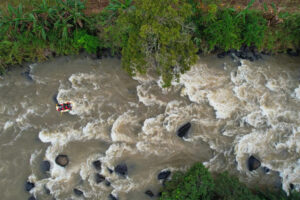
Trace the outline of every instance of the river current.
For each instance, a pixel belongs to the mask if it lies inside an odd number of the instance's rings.
[[[247,185],[271,188],[282,188],[287,191],[292,183],[295,189],[300,189],[300,59],[281,55],[274,57],[264,56],[262,60],[252,62],[244,60],[234,62],[230,58],[218,59],[214,56],[201,56],[197,64],[193,67],[168,89],[162,88],[160,78],[151,73],[146,76],[129,77],[121,68],[120,60],[111,58],[94,60],[84,55],[73,57],[61,57],[45,63],[32,64],[27,67],[13,69],[0,79],[0,178],[1,200],[17,200],[27,199],[31,194],[40,200],[65,199],[69,200],[74,199],[106,200],[111,193],[120,200],[146,200],[151,198],[143,193],[150,189],[156,197],[163,184],[156,177],[163,170],[187,170],[194,162],[202,162],[212,172],[221,172],[226,170],[235,175]],[[67,101],[73,101],[73,111],[61,114],[55,110],[55,98],[61,103]],[[261,160],[261,167],[250,172],[247,167],[247,160],[252,155]],[[176,135],[177,128],[188,122],[192,123],[191,131],[182,139]],[[66,154],[70,163],[65,167],[58,166],[54,160],[58,154]],[[126,164],[129,173],[125,176],[109,172],[119,164]],[[26,181],[34,182],[35,186],[28,195],[24,188]],[[110,183],[109,187],[106,182],[96,183],[95,173],[101,174]],[[45,160],[50,161],[50,172],[42,171],[41,163]],[[101,160],[101,170],[97,171],[92,163],[97,160]],[[75,195],[74,188],[84,192],[81,196]]]

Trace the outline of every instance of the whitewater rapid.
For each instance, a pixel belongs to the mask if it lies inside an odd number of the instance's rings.
[[[19,165],[5,157],[5,152],[11,151],[17,154],[20,150],[25,154],[23,162],[26,169],[17,179],[21,181],[28,180],[36,184],[30,193],[40,199],[107,199],[111,193],[120,199],[140,200],[149,198],[143,193],[149,188],[157,195],[162,184],[157,179],[157,174],[163,170],[185,170],[196,162],[202,162],[213,172],[230,171],[250,186],[258,185],[272,187],[281,187],[288,192],[291,184],[300,190],[300,88],[299,79],[300,71],[299,60],[282,56],[277,58],[267,57],[262,61],[252,62],[242,60],[239,66],[228,59],[218,60],[214,57],[204,57],[168,89],[162,88],[161,78],[153,75],[130,77],[120,68],[120,62],[115,59],[92,60],[83,56],[78,58],[62,58],[48,63],[31,65],[30,72],[33,81],[21,80],[9,76],[0,81],[0,92],[7,95],[0,98],[4,103],[0,106],[1,154],[4,165],[0,167],[1,178],[0,185],[8,190],[17,183],[6,186],[4,181],[14,177],[8,170],[12,167],[21,169]],[[55,104],[52,100],[53,94],[60,103],[72,100],[74,109],[69,113],[60,114],[55,111]],[[252,154],[261,161],[261,168],[250,172],[247,167],[247,160]],[[188,122],[193,126],[185,138],[179,138],[176,134],[177,128]],[[128,174],[123,177],[109,170],[124,162],[128,168]],[[70,161],[67,167],[61,167],[54,162],[58,154],[67,154]],[[39,166],[42,160],[50,161],[50,171],[43,174]],[[110,185],[95,182],[95,173],[103,175]],[[102,162],[101,170],[97,171],[92,164],[96,159]],[[73,191],[74,187],[83,192],[83,196],[77,196]],[[5,199],[15,199],[18,197],[8,192]],[[267,173],[263,172],[264,167],[271,170]],[[27,147],[22,151],[22,144]]]

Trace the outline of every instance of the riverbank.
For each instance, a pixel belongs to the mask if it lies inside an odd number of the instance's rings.
[[[1,3],[2,11],[0,18],[1,25],[0,38],[0,63],[2,74],[8,65],[19,65],[25,62],[40,62],[58,55],[64,55],[77,54],[82,50],[101,56],[101,49],[110,49],[111,54],[123,54],[122,64],[131,75],[135,71],[143,73],[155,65],[163,77],[166,86],[170,85],[171,80],[188,70],[195,61],[195,52],[213,53],[232,50],[238,50],[248,48],[255,49],[255,51],[273,53],[286,52],[294,56],[298,56],[300,52],[299,48],[300,36],[300,13],[298,7],[292,7],[292,0],[285,3],[281,0],[275,4],[268,1],[249,1],[247,5],[239,1],[231,1],[226,4],[222,1],[202,1],[190,0],[186,3],[182,2],[177,5],[178,9],[186,6],[192,8],[193,12],[186,11],[185,16],[180,19],[182,24],[173,30],[164,30],[164,38],[171,38],[171,33],[174,37],[176,30],[181,37],[175,38],[173,42],[160,40],[158,42],[175,51],[171,54],[167,51],[149,50],[166,24],[158,28],[157,33],[146,34],[144,39],[141,32],[136,36],[126,28],[131,26],[130,17],[134,18],[136,14],[127,11],[131,10],[144,9],[143,13],[154,14],[144,5],[139,5],[138,1],[134,4],[129,0],[123,2],[113,1],[107,6],[108,1],[98,2],[97,7],[101,12],[97,13],[91,6],[97,3],[89,0],[87,9],[80,0],[64,1],[59,0],[55,1],[41,1],[25,2],[14,7],[6,3]],[[161,18],[167,18],[171,16],[179,19],[176,13],[164,13]],[[158,52],[162,58],[168,57],[169,61],[160,61],[155,56]],[[141,31],[142,26],[145,22],[141,20],[140,25],[136,24],[133,28]],[[189,49],[188,54],[183,54],[178,48]],[[145,62],[150,64],[145,67],[136,66]],[[133,53],[133,49],[139,49],[141,55]],[[144,46],[146,41],[154,42],[146,45],[145,49],[139,47]],[[183,37],[188,38],[182,42],[178,39]],[[129,44],[133,36],[136,42]],[[155,25],[150,23],[149,28]],[[158,9],[160,4],[156,1]],[[12,2],[16,5],[18,1]],[[131,52],[127,56],[126,52]],[[4,5],[8,8],[3,9]]]

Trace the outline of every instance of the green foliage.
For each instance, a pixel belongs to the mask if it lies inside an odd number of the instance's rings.
[[[218,175],[215,180],[215,188],[214,192],[215,196],[216,199],[229,200],[237,199],[250,200],[259,200],[260,198],[256,196],[243,184],[239,182],[238,178],[231,176],[226,172]]]
[[[166,186],[163,190],[161,200],[196,200],[200,199],[207,200],[211,199],[214,186],[213,180],[210,174],[206,168],[200,163],[196,164],[189,170],[186,173],[178,172],[173,175],[172,181],[166,182]]]
[[[114,39],[114,45],[122,48],[122,64],[124,68],[129,74],[134,75],[138,72],[141,73],[146,73],[148,69],[155,69],[162,77],[165,86],[170,86],[171,82],[174,77],[178,79],[180,74],[186,72],[196,60],[196,49],[191,39],[190,28],[185,22],[191,15],[191,6],[184,1],[172,0],[136,0],[135,6],[121,12],[114,26],[108,27],[109,36]]]
[[[289,197],[283,190],[277,191],[250,190],[243,183],[239,182],[238,178],[230,175],[226,172],[215,175],[217,176],[213,179],[210,173],[201,163],[197,163],[185,173],[181,172],[177,172],[173,174],[172,180],[166,182],[165,186],[162,189],[162,195],[160,200],[198,200],[202,199],[229,200],[241,200],[239,199],[248,200],[298,200],[300,196],[300,193],[295,191],[290,191]]]
[[[14,64],[20,64],[25,61],[39,61],[47,59],[45,52],[52,51],[59,55],[74,54],[78,53],[80,48],[84,48],[88,53],[94,53],[100,44],[97,37],[92,35],[95,31],[95,24],[91,23],[91,20],[82,12],[85,7],[83,2],[79,0],[66,0],[68,1],[56,0],[51,2],[44,0],[32,2],[32,10],[28,10],[24,11],[22,3],[15,7],[8,4],[7,8],[7,12],[0,12],[0,65],[3,66]]]
[[[75,30],[74,36],[75,46],[78,48],[83,48],[89,53],[96,53],[98,47],[100,47],[100,42],[98,38],[98,37],[87,34],[88,33],[84,30],[77,30],[76,32]]]

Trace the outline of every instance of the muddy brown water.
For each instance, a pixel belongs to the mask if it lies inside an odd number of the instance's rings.
[[[203,162],[211,172],[221,172],[226,170],[238,176],[240,180],[251,186],[288,189],[291,183],[299,190],[300,182],[300,59],[279,55],[275,57],[267,57],[255,62],[241,61],[241,66],[229,58],[219,59],[214,56],[201,57],[196,65],[169,89],[161,88],[160,79],[154,75],[130,77],[121,69],[119,60],[110,58],[94,61],[83,54],[76,57],[61,57],[45,63],[29,65],[31,80],[22,74],[27,68],[16,68],[0,79],[0,177],[1,199],[6,200],[28,199],[31,194],[38,199],[50,200],[55,199],[107,199],[110,193],[122,200],[142,200],[151,199],[143,193],[149,188],[156,196],[163,184],[156,177],[161,170],[185,170],[196,162]],[[69,113],[60,114],[55,109],[54,95],[59,102],[73,101],[73,110]],[[97,171],[91,163],[99,159],[103,165],[100,172],[112,185],[106,186],[104,182],[97,184],[94,179]],[[247,160],[251,154],[259,158],[262,166],[251,173],[247,168]],[[126,163],[128,170],[128,175],[124,177],[109,172],[108,168],[112,169],[120,163]],[[191,122],[192,126],[187,136],[179,139],[175,131],[186,122]],[[55,164],[55,157],[61,153],[69,156],[69,164],[64,168]],[[41,166],[42,160],[49,160],[51,167],[49,172],[43,172]],[[28,194],[24,185],[27,180],[35,183],[35,187]],[[74,187],[81,190],[84,195],[76,196],[73,191]],[[263,167],[269,168],[271,172],[265,173]],[[45,188],[51,190],[49,195]]]

